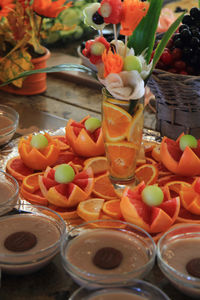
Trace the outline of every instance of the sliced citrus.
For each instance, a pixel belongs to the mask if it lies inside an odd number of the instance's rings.
[[[67,141],[75,153],[81,156],[86,157],[91,157],[99,155],[103,155],[105,151],[104,146],[103,139],[103,135],[102,128],[99,128],[94,131],[96,132],[91,133],[86,130],[84,124],[85,120],[89,118],[89,116],[86,117],[86,118],[79,122],[75,122],[75,121],[71,119],[69,120],[65,129],[66,133],[66,137]]]
[[[92,191],[96,196],[101,197],[104,199],[114,199],[117,197],[118,197],[116,193],[112,184],[111,183],[107,173],[105,174],[104,174],[95,178],[94,183],[93,191]]]
[[[141,166],[137,168],[136,167],[135,174],[136,176],[139,181],[144,181],[146,185],[148,185],[156,183],[158,176],[158,170],[156,166],[152,164],[145,164]]]
[[[162,161],[161,160],[160,149],[160,145],[156,145],[152,150],[152,158],[158,162]]]
[[[161,143],[161,156],[162,162],[168,170],[169,170],[175,174],[181,175],[184,176],[193,176],[200,175],[200,157],[198,157],[198,153],[200,148],[200,144],[199,143],[196,152],[191,149],[190,147],[186,147],[184,151],[182,152],[179,146],[179,141],[174,141],[166,137],[164,137]]]
[[[39,182],[40,188],[42,192],[49,202],[54,205],[60,207],[75,207],[80,202],[86,200],[92,191],[94,182],[92,169],[90,168],[80,172],[75,174],[73,181],[68,183],[60,183],[56,182],[55,177],[55,168],[49,168],[45,171],[44,176],[39,176]]]
[[[94,198],[90,199],[80,202],[77,208],[77,213],[83,220],[88,221],[96,220],[98,219],[105,200],[103,199],[97,198]]]
[[[137,163],[136,161],[137,166],[141,165],[146,163],[146,159],[144,149],[144,145],[142,142],[141,144],[137,158]]]
[[[23,180],[22,185],[23,188],[32,193],[38,189],[39,189],[39,182],[38,180],[40,175],[41,177],[44,173],[45,172],[41,172],[39,173],[34,173],[25,177]]]
[[[31,146],[32,135],[30,135],[26,140],[23,136],[20,140],[18,146],[18,150],[21,158],[25,165],[34,170],[45,170],[47,166],[52,166],[56,161],[59,155],[60,151],[59,145],[57,139],[53,139],[49,134],[45,133],[44,135],[47,139],[48,141],[48,145],[43,149],[38,149],[34,147]]]
[[[121,211],[123,216],[126,221],[137,225],[141,227],[147,231],[151,233],[156,233],[161,232],[166,230],[175,222],[180,210],[180,202],[179,197],[171,199],[168,198],[168,193],[164,193],[164,199],[160,206],[149,206],[144,203],[141,196],[141,191],[142,185],[140,188],[136,187],[132,190],[129,187],[125,188],[120,205]]]
[[[184,181],[173,181],[166,183],[165,187],[166,185],[169,189],[170,190],[170,194],[175,196],[179,195],[179,193],[183,186],[191,187],[189,186],[192,186],[188,183]],[[172,193],[174,192],[175,194]]]
[[[60,207],[50,204],[49,203],[48,207],[53,210],[57,212],[64,220],[77,219],[78,217],[77,211],[76,207],[68,208],[64,208]]]
[[[127,142],[122,142],[120,143],[107,143],[105,144],[109,167],[109,172],[112,177],[121,178],[131,178],[134,174],[135,169],[136,165],[136,161],[138,149],[134,144]]]
[[[47,200],[42,194],[40,189],[38,189],[32,193],[26,190],[24,189],[26,188],[21,187],[20,190],[20,196],[24,199],[33,204],[42,205],[42,206],[46,206],[48,205],[48,201]]]
[[[34,172],[33,169],[29,168],[23,163],[22,159],[18,156],[16,157],[14,157],[8,160],[6,166],[6,171],[19,181],[21,181],[28,175],[32,174]]]
[[[114,199],[112,200],[107,201],[103,204],[103,208],[102,209],[105,214],[112,218],[116,219],[120,219],[122,216],[121,210],[120,207],[120,201],[122,200],[118,199]]]
[[[51,137],[54,139],[57,139],[58,141],[59,146],[60,150],[60,151],[64,151],[69,150],[70,146],[68,144],[65,136],[61,135],[56,135]]]
[[[103,156],[99,156],[95,157],[89,158],[84,161],[84,169],[88,169],[86,168],[91,167],[93,171],[94,176],[98,176],[99,175],[107,172],[108,171],[108,167],[107,158]]]
[[[108,141],[121,141],[125,139],[128,130],[131,123],[132,118],[130,114],[122,108],[116,105],[103,101],[103,114],[104,118],[103,123],[103,129],[104,135]]]
[[[144,110],[143,104],[139,104],[138,107],[138,108],[132,119],[129,129],[127,133],[127,140],[134,143],[138,148],[140,147],[142,139],[143,127],[144,119],[143,108]]]

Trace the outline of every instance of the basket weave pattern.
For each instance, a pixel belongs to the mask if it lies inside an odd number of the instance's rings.
[[[200,76],[195,76],[174,74],[161,70],[155,69],[148,82],[148,85],[155,96],[156,100],[156,129],[160,132],[162,136],[167,136],[171,138],[175,139],[183,132],[194,135],[196,138],[200,138]]]

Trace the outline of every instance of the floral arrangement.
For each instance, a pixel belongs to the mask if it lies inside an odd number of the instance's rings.
[[[54,72],[76,70],[92,74],[97,77],[111,95],[115,97],[127,100],[133,99],[137,99],[144,95],[144,91],[145,85],[169,40],[180,24],[184,15],[184,13],[176,19],[165,33],[155,49],[154,49],[156,33],[163,4],[163,0],[149,0],[145,1],[137,0],[103,0],[100,2],[93,3],[86,7],[84,11],[84,20],[87,25],[91,26],[100,32],[100,35],[93,40],[87,41],[83,53],[92,63],[96,65],[98,72],[97,74],[87,67],[79,65],[64,64],[48,68],[23,72],[18,76],[0,85],[1,86],[8,84],[14,80],[36,73],[47,73]],[[114,40],[109,44],[103,36],[103,29],[107,24],[112,24],[114,29]],[[117,26],[120,26],[120,32],[124,37],[124,41],[118,40],[117,35]],[[45,0],[40,0],[42,4]],[[39,2],[39,0],[33,2]],[[11,0],[6,1],[12,2]]]
[[[118,99],[128,100],[141,98],[144,94],[145,84],[163,49],[172,34],[176,29],[181,20],[182,16],[176,21],[172,25],[155,51],[155,57],[152,59],[153,48],[155,40],[155,35],[158,24],[162,6],[162,1],[156,0],[145,1],[133,0],[102,0],[101,3],[94,3],[84,10],[85,19],[85,23],[97,30],[100,30],[100,36],[86,42],[85,47],[82,52],[97,68],[99,81],[104,85],[109,93]],[[109,44],[103,36],[103,28],[109,24],[113,24],[114,39]],[[120,26],[119,33],[124,37],[123,41],[118,39],[117,34],[117,29],[116,25]]]
[[[58,0],[54,1],[50,0],[0,0],[0,81],[5,82],[15,77],[19,74],[25,71],[32,70],[33,66],[31,59],[37,57],[42,56],[46,50],[41,44],[41,31],[43,19],[46,17],[51,18],[56,18],[62,11],[68,9],[71,5],[71,1],[66,4],[66,0]],[[13,84],[18,87],[21,87],[23,82],[23,78],[14,81]],[[71,28],[64,26],[63,29],[69,29]]]

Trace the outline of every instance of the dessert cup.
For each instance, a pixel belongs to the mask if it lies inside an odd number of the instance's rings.
[[[70,300],[77,300],[81,299],[88,300],[92,300],[105,299],[103,298],[97,298],[102,296],[106,297],[105,300],[118,300],[116,299],[137,300],[170,300],[168,296],[158,288],[155,286],[147,282],[142,280],[134,279],[131,284],[131,286],[121,286],[113,288],[104,288],[93,290],[88,290],[82,287],[73,293],[69,299]]]
[[[0,145],[3,145],[9,142],[15,133],[18,126],[19,118],[19,114],[12,108],[8,106],[4,105],[0,105]]]
[[[116,99],[103,88],[102,91],[103,96],[102,109],[102,126],[105,149],[108,165],[109,176],[112,183],[116,190],[121,190],[128,185],[133,186],[137,184],[137,181],[135,177],[135,171],[137,158],[140,150],[142,139],[144,116],[144,98],[129,100],[130,101]]]
[[[2,216],[0,219],[1,236],[0,237],[0,267],[3,272],[15,274],[24,274],[31,273],[38,270],[47,264],[59,252],[61,241],[66,231],[66,227],[62,218],[52,210],[42,206],[25,204],[21,205],[16,205],[16,207],[6,215]]]
[[[183,293],[190,296],[195,298],[200,299],[200,274],[199,270],[200,258],[200,224],[184,224],[178,225],[175,226],[169,230],[162,236],[158,242],[157,248],[157,252],[158,264],[161,270],[166,277],[170,280],[173,285]]]
[[[64,268],[78,284],[88,288],[105,287],[114,287],[130,283],[135,278],[142,278],[146,276],[153,267],[155,259],[156,247],[152,238],[149,234],[139,227],[122,221],[104,220],[98,220],[84,223],[71,229],[64,238],[61,244],[61,255]]]
[[[13,208],[17,202],[19,194],[19,187],[18,183],[14,177],[7,173],[1,170],[0,171],[0,216],[4,214]]]

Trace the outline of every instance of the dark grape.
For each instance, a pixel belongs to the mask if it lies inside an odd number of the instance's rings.
[[[198,28],[194,28],[196,29],[192,29],[191,32],[192,36],[195,37],[200,38],[200,32]]]
[[[177,48],[182,48],[184,44],[183,43],[181,39],[179,38],[174,41],[174,46]]]
[[[188,43],[191,39],[192,35],[190,31],[191,30],[185,29],[184,28],[180,34],[181,41],[184,43]]]
[[[187,58],[188,58],[192,55],[193,51],[192,48],[188,47],[184,47],[182,52],[184,57]]]
[[[100,25],[104,23],[104,18],[97,12],[95,12],[92,17],[93,22],[98,25]]]
[[[199,46],[200,44],[200,40],[196,37],[192,37],[190,41],[190,46],[193,48],[195,48]]]
[[[174,41],[178,39],[179,37],[180,39],[180,34],[176,33],[175,33],[172,38],[173,40]]]
[[[193,25],[193,20],[191,16],[189,15],[185,15],[182,20],[182,23],[191,26],[189,25]]]
[[[191,8],[190,12],[190,16],[194,19],[195,19],[199,20],[200,18],[200,10],[196,7],[192,7],[194,8]]]
[[[181,32],[181,31],[185,29],[189,29],[188,25],[184,24],[180,26],[179,29],[180,34]]]

